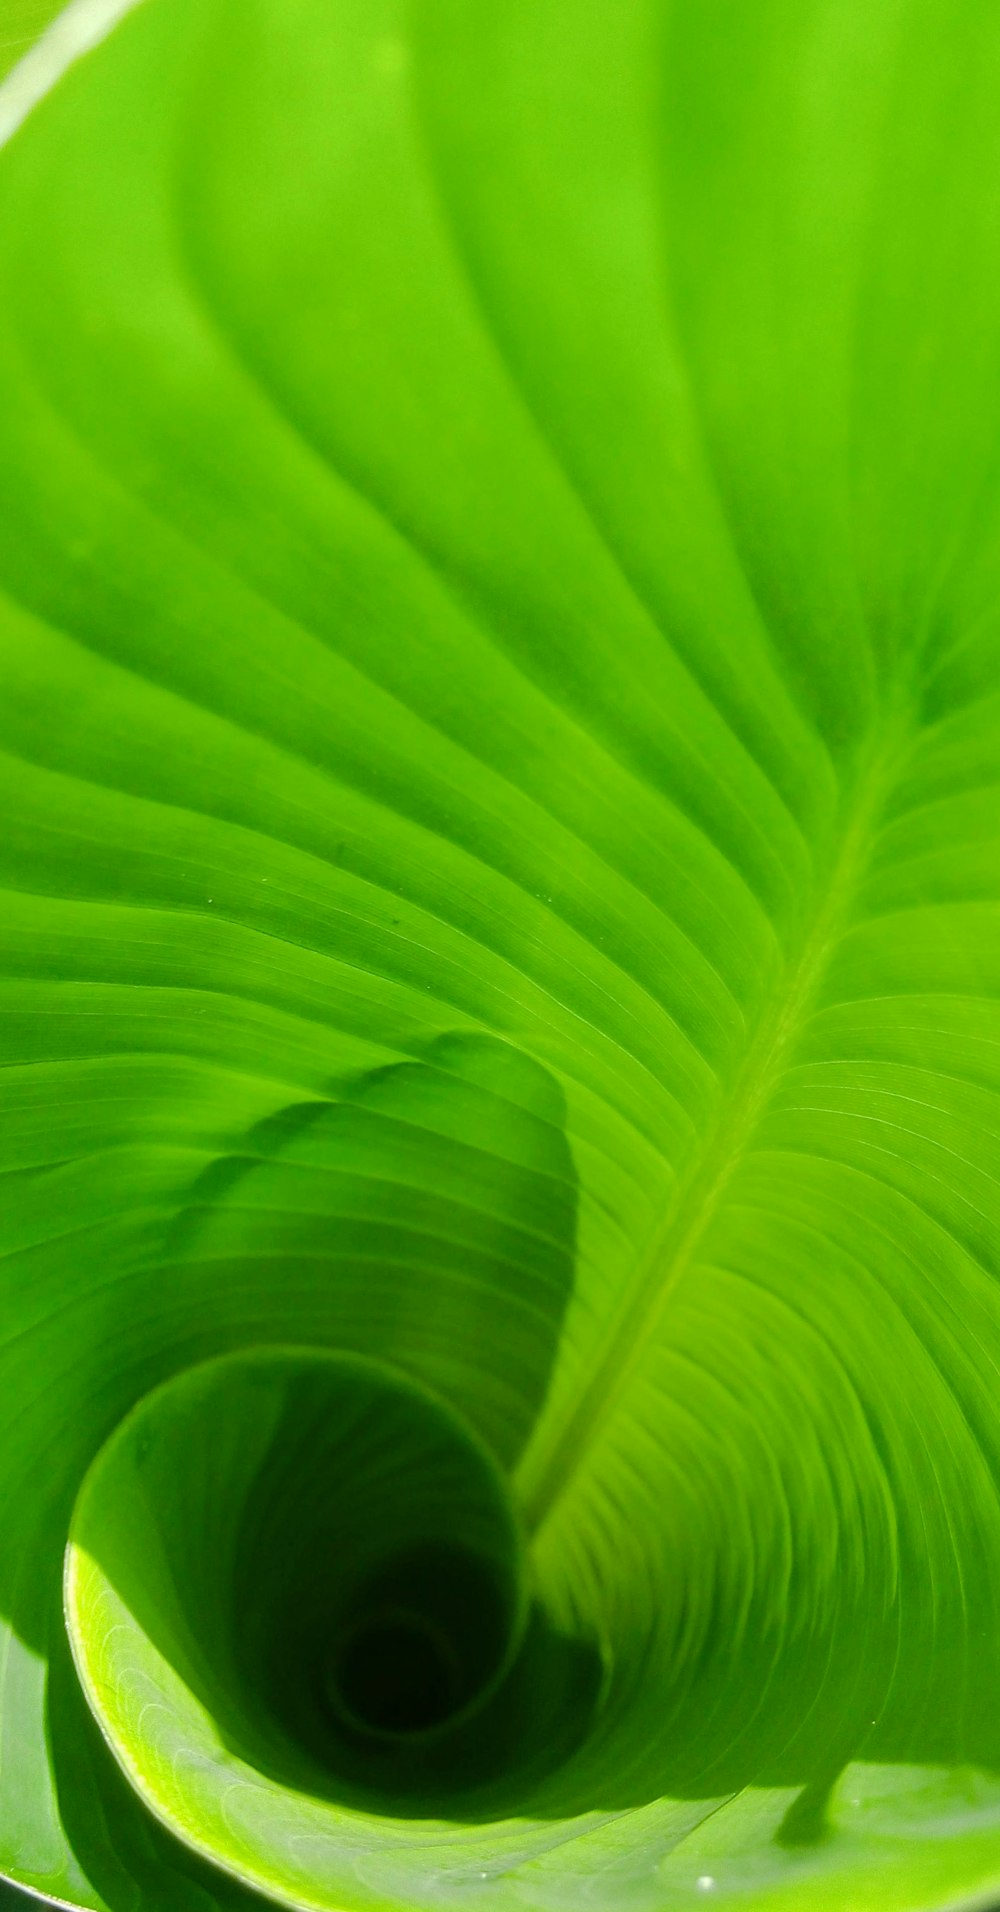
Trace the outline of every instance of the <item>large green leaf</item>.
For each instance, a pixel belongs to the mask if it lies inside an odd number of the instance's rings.
[[[985,0],[145,0],[37,106],[0,155],[0,1056],[1,1871],[35,1892],[98,1912],[249,1912],[259,1898],[349,1912],[668,1912],[702,1903],[820,1912],[932,1912],[1000,1892],[1000,114],[1000,12]]]

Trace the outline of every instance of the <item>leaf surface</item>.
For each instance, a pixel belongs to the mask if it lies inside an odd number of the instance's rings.
[[[1000,23],[990,0],[641,1],[145,0],[37,109],[0,155],[0,1057],[1,1869],[18,1884],[93,1912],[196,1912],[276,1900],[335,1909],[663,1912],[709,1902],[830,1912],[971,1906],[1000,1889],[1000,1421],[1000,1100],[1000,466]],[[226,1500],[253,1506],[248,1454],[229,1429],[132,1535],[117,1498],[116,1429],[214,1362],[285,1347],[371,1364],[460,1424],[507,1478],[533,1603],[490,1768],[432,1800],[270,1778],[266,1814],[248,1747],[205,1702],[195,1650],[169,1605]],[[203,1740],[169,1739],[170,1800],[143,1769],[145,1680],[173,1729],[194,1693]],[[71,1530],[73,1665],[62,1612],[63,1555]]]

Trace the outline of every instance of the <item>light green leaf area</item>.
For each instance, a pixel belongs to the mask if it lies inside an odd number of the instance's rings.
[[[33,45],[60,9],[59,0],[0,0],[0,76],[4,75]]]
[[[0,1873],[41,1895],[96,1912],[247,1912],[266,1899],[325,1912],[944,1912],[1000,1893],[1000,12],[986,0],[145,0],[40,103],[0,156]]]

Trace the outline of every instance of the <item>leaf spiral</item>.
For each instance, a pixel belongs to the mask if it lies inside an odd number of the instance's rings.
[[[0,1506],[0,1870],[18,1887],[90,1912],[247,1912],[264,1897],[325,1912],[678,1912],[707,1900],[767,1912],[914,1912],[984,1900],[1000,1883],[1000,1419],[1000,874],[1000,239],[1000,19],[990,0],[142,0],[23,123],[0,157]]]

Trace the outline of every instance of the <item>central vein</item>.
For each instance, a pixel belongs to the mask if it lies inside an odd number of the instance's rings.
[[[860,879],[866,866],[877,820],[899,759],[900,731],[895,727],[857,780],[840,829],[838,851],[780,988],[770,1000],[703,1151],[677,1185],[660,1224],[642,1251],[602,1343],[601,1352],[566,1418],[554,1430],[546,1448],[534,1452],[521,1480],[523,1516],[529,1532],[538,1529],[577,1472],[625,1390],[674,1290],[696,1257],[811,1008],[833,945],[847,924]]]

